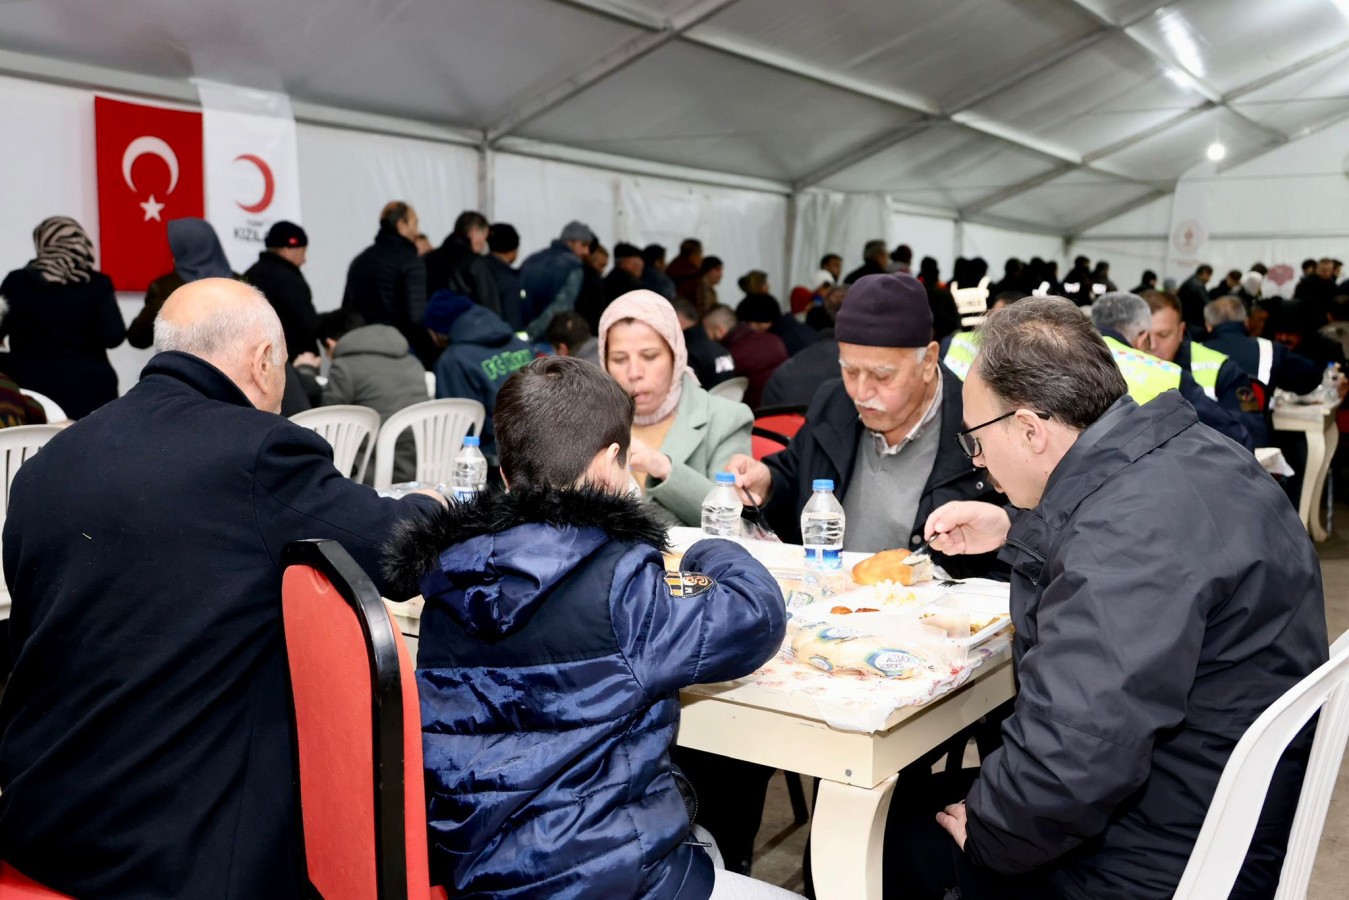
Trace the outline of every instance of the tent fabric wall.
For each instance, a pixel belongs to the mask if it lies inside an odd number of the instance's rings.
[[[374,240],[382,207],[391,200],[405,200],[417,210],[421,229],[437,247],[449,233],[459,212],[477,207],[478,154],[471,148],[430,141],[344,130],[301,123],[297,131],[303,223],[311,242],[304,272],[312,287],[316,309],[323,311],[340,307],[347,269],[352,258]]]

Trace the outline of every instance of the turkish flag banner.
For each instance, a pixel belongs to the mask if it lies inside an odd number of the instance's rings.
[[[202,117],[200,113],[167,109],[95,97],[96,146],[101,268],[121,291],[145,290],[152,280],[174,269],[167,240],[166,225],[171,219],[205,216]]]

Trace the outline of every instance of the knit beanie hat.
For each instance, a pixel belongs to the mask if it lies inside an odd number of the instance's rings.
[[[837,316],[835,324],[835,338],[838,342],[866,346],[909,348],[925,347],[932,341],[933,321],[927,293],[921,282],[906,273],[866,275],[853,284]]]

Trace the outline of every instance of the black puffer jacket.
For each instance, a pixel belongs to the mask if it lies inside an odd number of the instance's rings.
[[[1011,611],[1016,629],[1014,652],[1019,690],[1014,714],[1003,724],[1004,746],[987,758],[967,799],[968,835],[965,851],[975,863],[1006,873],[1042,870],[1062,896],[1084,900],[1170,898],[1183,872],[1224,766],[1236,741],[1267,706],[1328,658],[1320,568],[1315,549],[1284,494],[1250,454],[1199,423],[1192,407],[1173,391],[1140,406],[1125,396],[1079,438],[1051,475],[1039,507],[1016,514],[1001,557],[1012,565]],[[1232,898],[1273,896],[1306,753],[1305,740],[1275,775],[1261,825]]]
[[[423,323],[427,300],[426,268],[413,243],[397,233],[394,228],[382,226],[373,244],[354,258],[349,268],[342,308],[357,311],[368,324],[389,324],[403,333],[415,353],[428,369],[439,354]]]

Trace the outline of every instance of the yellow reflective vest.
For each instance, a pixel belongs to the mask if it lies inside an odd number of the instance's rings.
[[[1141,405],[1168,390],[1179,388],[1182,374],[1180,366],[1134,349],[1110,337],[1105,336],[1104,340],[1126,382],[1130,396]],[[978,351],[980,337],[978,332],[966,332],[954,334],[943,363],[964,382]],[[1212,381],[1216,385],[1216,369],[1215,368]]]

